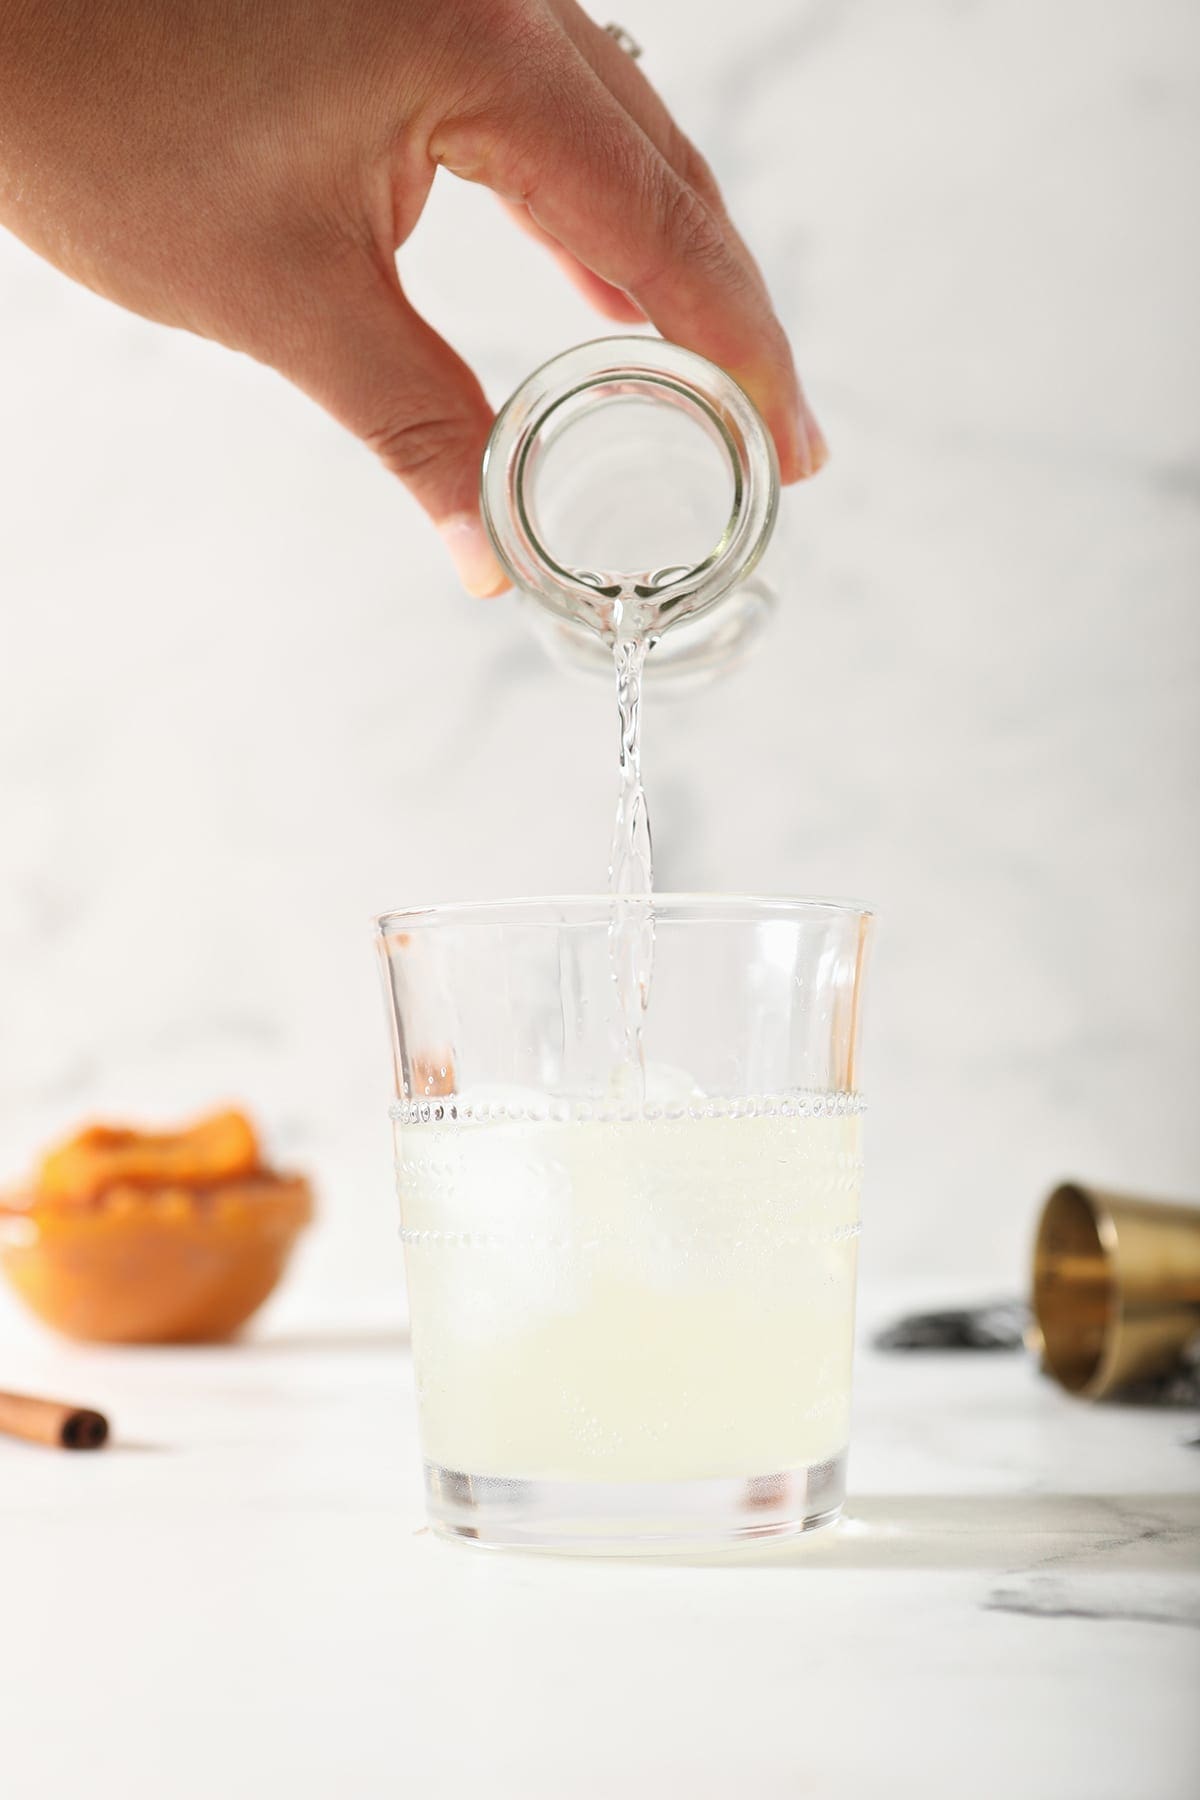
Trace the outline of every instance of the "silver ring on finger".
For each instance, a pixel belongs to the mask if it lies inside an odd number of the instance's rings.
[[[627,30],[619,24],[609,22],[602,28],[611,37],[618,46],[629,55],[632,60],[639,60],[643,53],[642,48]]]

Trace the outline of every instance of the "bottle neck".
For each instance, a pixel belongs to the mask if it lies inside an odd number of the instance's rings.
[[[589,634],[597,648],[621,637],[662,639],[694,626],[746,585],[772,534],[778,502],[778,476],[773,447],[761,418],[743,390],[719,368],[691,352],[652,338],[606,339],[571,350],[536,372],[515,393],[496,420],[484,459],[481,493],[484,518],[501,561],[518,588],[566,632]],[[703,636],[709,653],[722,634],[711,627]]]

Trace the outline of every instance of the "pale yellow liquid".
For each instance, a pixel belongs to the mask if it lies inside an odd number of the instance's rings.
[[[716,1116],[557,1123],[516,1120],[398,1124],[398,1170],[422,1436],[426,1458],[444,1468],[475,1475],[627,1482],[761,1476],[828,1460],[847,1445],[859,1204],[859,1119],[853,1114],[797,1117],[774,1111],[731,1117],[728,1105]]]

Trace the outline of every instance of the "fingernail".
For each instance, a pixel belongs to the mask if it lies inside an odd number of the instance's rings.
[[[509,586],[509,579],[496,556],[481,520],[474,514],[458,514],[439,522],[438,529],[453,561],[462,585],[471,596],[482,598],[493,597]]]
[[[744,365],[733,372],[758,409],[770,430],[776,446],[781,481],[787,485],[812,474],[812,469],[800,409],[799,398],[782,391],[777,371],[764,369],[761,365]]]
[[[807,436],[811,460],[811,473],[815,474],[828,462],[830,454],[828,445],[821,428],[806,402],[802,402],[804,427]]]
[[[813,472],[807,437],[802,418],[794,405],[780,404],[777,400],[770,412],[764,413],[775,441],[781,482],[786,486],[805,478]]]
[[[781,477],[784,481],[809,478],[816,470],[806,421],[801,414],[793,417],[792,429],[793,439],[791,459],[781,459]],[[791,470],[790,476],[783,473],[785,466]]]

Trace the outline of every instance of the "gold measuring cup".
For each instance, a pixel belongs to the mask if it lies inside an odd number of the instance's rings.
[[[1033,1277],[1033,1308],[1040,1332],[1043,1366],[1067,1391],[1098,1399],[1136,1382],[1164,1374],[1176,1365],[1188,1341],[1200,1331],[1200,1206],[1171,1204],[1146,1198],[1114,1194],[1068,1182],[1055,1189],[1044,1205],[1035,1242]]]

